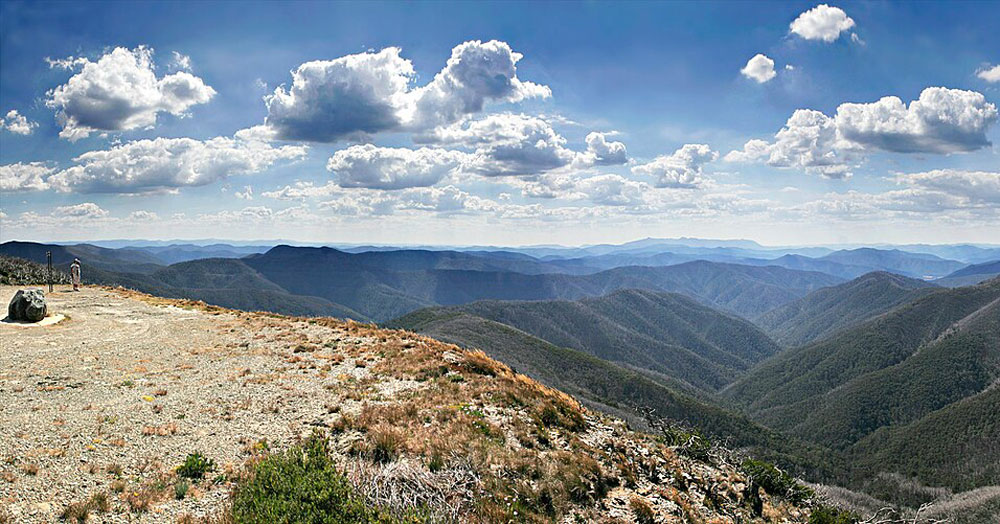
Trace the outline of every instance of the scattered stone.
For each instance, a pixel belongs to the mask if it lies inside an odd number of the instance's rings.
[[[8,306],[8,318],[15,321],[38,322],[45,318],[47,311],[47,307],[44,292],[40,289],[23,289],[17,291]]]

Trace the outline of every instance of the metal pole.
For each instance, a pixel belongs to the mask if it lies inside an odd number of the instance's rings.
[[[47,263],[47,268],[48,290],[50,294],[53,290],[53,277],[52,256],[51,251],[46,251]]]

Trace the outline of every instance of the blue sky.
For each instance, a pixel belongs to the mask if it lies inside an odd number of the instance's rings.
[[[645,236],[693,236],[752,239],[768,244],[860,242],[1000,242],[1000,154],[996,107],[1000,100],[1000,42],[990,21],[1000,20],[1000,5],[992,3],[496,3],[4,3],[0,7],[0,239],[69,240],[120,238],[279,238],[315,242],[478,244],[585,243],[622,241]]]

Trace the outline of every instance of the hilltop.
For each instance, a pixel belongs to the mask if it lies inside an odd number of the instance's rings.
[[[343,514],[373,518],[475,522],[520,521],[592,521],[647,522],[651,519],[732,522],[803,522],[809,514],[808,493],[782,474],[754,462],[743,463],[721,448],[696,447],[680,428],[656,437],[629,429],[621,420],[586,409],[570,396],[540,384],[483,354],[414,334],[325,318],[303,318],[237,311],[108,288],[87,288],[80,294],[61,288],[49,295],[51,307],[69,318],[47,329],[0,324],[5,347],[0,385],[0,423],[16,430],[0,434],[0,521],[40,522],[89,513],[111,520],[132,519],[154,522],[195,522],[205,517],[264,515],[286,506],[277,493],[295,497],[313,475],[320,475],[342,501]],[[268,468],[313,468],[308,475],[267,476]]]

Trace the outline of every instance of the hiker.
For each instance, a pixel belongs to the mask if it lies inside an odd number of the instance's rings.
[[[81,265],[79,259],[76,257],[70,267],[71,275],[72,282],[74,291],[80,291],[79,287],[81,280]]]

